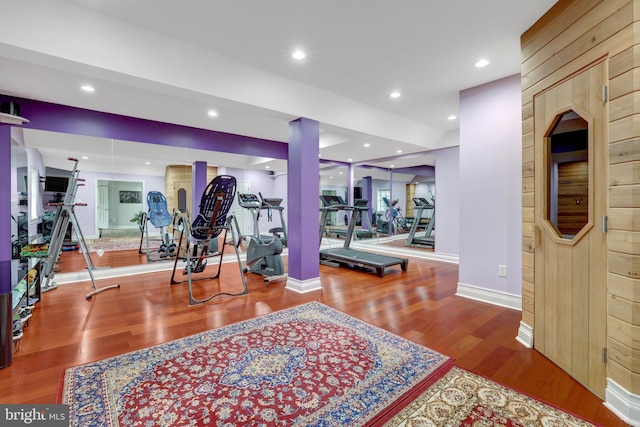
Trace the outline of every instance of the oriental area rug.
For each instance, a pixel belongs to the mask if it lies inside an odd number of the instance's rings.
[[[312,302],[160,345],[68,369],[62,375],[59,402],[69,405],[72,426],[358,426],[376,424],[384,418],[388,419],[422,393],[451,367],[452,360],[448,357],[319,303]]]
[[[393,417],[386,422],[385,426],[403,427],[418,426],[547,426],[585,427],[593,424],[549,405],[505,387],[478,375],[454,366],[450,371]]]

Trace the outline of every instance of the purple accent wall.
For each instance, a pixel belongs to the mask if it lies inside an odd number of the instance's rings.
[[[13,101],[19,103],[21,115],[31,121],[22,127],[34,129],[90,136],[189,148],[283,159],[287,159],[287,144],[280,142],[221,132],[177,125],[107,113],[19,98],[3,97],[2,101]]]
[[[11,186],[7,184],[11,183],[11,174],[15,173],[11,167],[11,126],[0,125],[0,171],[2,171],[2,182],[6,184],[0,186],[0,220],[2,224],[0,228],[0,241],[5,243],[0,244],[0,369],[12,364],[13,341],[12,334],[12,296],[11,292],[12,284],[11,237]]]
[[[288,273],[291,278],[303,281],[319,277],[319,235],[318,231],[319,153],[319,122],[305,118],[299,118],[289,123],[288,192],[288,210],[287,219],[289,235],[288,246],[289,250],[288,263]]]
[[[2,182],[7,185],[0,185],[0,242],[4,242],[0,246],[0,294],[9,293],[11,292],[11,214],[11,188],[10,184],[12,177],[10,176],[16,172],[11,169],[11,126],[0,125],[0,171],[2,171]]]

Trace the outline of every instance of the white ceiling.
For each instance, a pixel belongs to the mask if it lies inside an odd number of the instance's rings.
[[[235,0],[133,0],[0,0],[0,94],[30,98],[101,111],[287,142],[289,121],[302,116],[318,120],[321,126],[321,158],[394,168],[434,164],[433,150],[458,145],[458,121],[446,119],[451,114],[458,115],[458,92],[520,72],[520,36],[554,4],[556,0],[450,0],[446,1],[416,0],[385,1],[379,0]],[[42,148],[45,158],[54,158],[63,141],[30,131],[27,143]],[[242,156],[218,157],[211,163],[264,168],[270,159],[253,162]],[[190,149],[188,153],[167,153],[168,160],[183,156],[188,163],[192,155],[205,156]],[[308,56],[301,62],[291,59],[292,50],[304,49]],[[97,91],[89,96],[78,89],[80,84],[93,84]],[[473,64],[482,57],[491,60],[489,66],[478,70]],[[117,168],[125,167],[125,159],[110,162]],[[207,109],[216,109],[218,118],[207,117]],[[393,100],[388,95],[395,89],[403,95]],[[274,162],[273,169],[284,169],[284,162]],[[129,154],[135,147],[122,147]]]

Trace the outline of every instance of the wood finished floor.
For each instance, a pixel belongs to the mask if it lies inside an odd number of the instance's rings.
[[[240,297],[223,296],[201,306],[187,306],[187,284],[169,285],[170,271],[96,281],[99,287],[119,282],[121,287],[97,295],[90,301],[84,297],[92,288],[90,282],[63,285],[44,294],[25,330],[24,336],[16,347],[13,364],[0,371],[0,403],[56,403],[60,373],[66,368],[158,344],[311,301],[320,302],[454,358],[455,364],[563,408],[588,420],[606,426],[627,426],[603,406],[603,402],[535,350],[527,349],[515,340],[521,318],[520,312],[455,296],[459,268],[454,264],[411,258],[407,273],[392,267],[382,279],[374,274],[320,266],[322,289],[302,295],[286,290],[283,281],[266,287],[259,276],[248,274],[249,295]],[[195,282],[195,289],[201,297],[218,289],[239,291],[241,284],[237,263],[223,264],[221,280]],[[132,250],[107,254],[94,263],[115,266],[121,263],[145,262],[145,257]],[[64,270],[84,266],[83,258],[76,253],[62,256]]]

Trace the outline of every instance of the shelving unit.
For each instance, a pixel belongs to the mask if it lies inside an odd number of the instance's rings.
[[[29,120],[23,117],[18,116],[6,113],[0,113],[0,123],[4,124],[17,125],[22,125],[23,123],[27,123],[30,121]]]
[[[37,262],[35,266],[29,270],[27,274],[19,281],[12,291],[12,317],[15,316],[21,304],[26,298],[33,297],[40,299],[40,262]],[[33,289],[33,293],[29,292]]]

